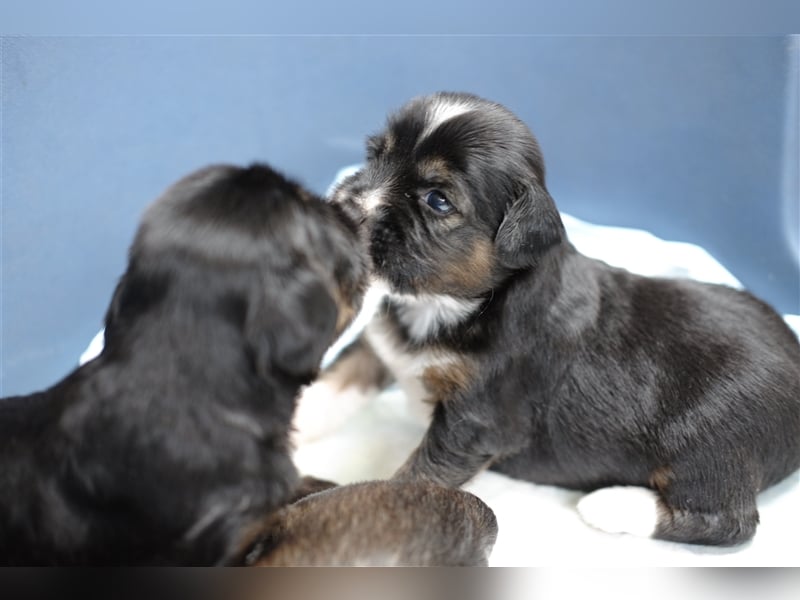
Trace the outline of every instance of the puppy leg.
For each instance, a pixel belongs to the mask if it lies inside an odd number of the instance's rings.
[[[684,543],[729,546],[745,542],[754,535],[758,522],[756,503],[756,487],[745,469],[738,469],[730,465],[690,465],[684,464],[658,469],[651,478],[652,489],[636,487],[613,487],[600,489],[582,498],[577,507],[581,516],[588,524],[607,532],[624,533]]]
[[[669,476],[656,478],[655,484],[663,500],[659,521],[653,537],[679,542],[724,546],[732,546],[746,542],[754,536],[759,520],[756,499],[760,484],[759,470],[752,464],[736,460],[737,452],[733,449],[722,451],[718,449],[718,460],[709,461],[708,453],[700,457],[675,463],[670,470],[664,470]]]
[[[343,351],[332,365],[325,370],[316,381],[302,390],[299,395],[293,421],[293,441],[295,445],[314,440],[334,430],[372,399],[391,382],[391,377],[388,370],[362,335]]]
[[[496,432],[477,420],[472,420],[467,416],[460,415],[452,424],[448,422],[448,413],[441,402],[435,408],[431,424],[420,444],[392,478],[398,481],[432,481],[444,486],[459,487],[487,466],[500,454]]]

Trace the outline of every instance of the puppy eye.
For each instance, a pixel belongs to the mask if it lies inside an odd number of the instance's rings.
[[[432,190],[425,195],[424,198],[425,203],[430,207],[438,214],[443,216],[451,213],[456,209],[442,193],[437,190]]]

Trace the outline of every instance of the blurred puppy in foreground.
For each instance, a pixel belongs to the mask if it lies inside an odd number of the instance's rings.
[[[474,495],[428,482],[407,483],[392,481],[376,481],[349,485],[322,491],[305,497],[277,512],[267,534],[251,553],[245,562],[259,566],[486,566],[497,535],[496,519],[492,510]]]
[[[747,292],[692,281],[644,278],[581,255],[569,242],[557,208],[546,187],[544,163],[538,143],[526,125],[502,105],[467,94],[441,93],[412,100],[389,118],[386,128],[369,139],[365,167],[339,185],[332,198],[360,223],[378,281],[388,290],[383,304],[362,335],[312,388],[356,397],[396,379],[408,394],[428,401],[430,426],[421,444],[397,474],[397,479],[460,486],[485,467],[538,483],[592,491],[578,506],[583,518],[600,528],[690,543],[734,546],[753,537],[758,521],[756,495],[800,467],[800,344],[778,313]]]
[[[0,401],[0,564],[176,564],[181,565],[240,564],[276,523],[276,512],[304,491],[291,459],[288,439],[297,390],[314,378],[325,350],[360,308],[367,268],[356,228],[339,207],[327,204],[265,165],[248,167],[214,166],[197,171],[172,186],[145,213],[130,250],[128,267],[115,290],[105,321],[105,345],[101,354],[46,391]],[[381,514],[391,503],[378,484],[376,495],[367,491],[347,506],[368,515],[364,521],[379,552],[382,533],[392,543],[398,539]],[[431,511],[458,511],[465,496],[438,492]],[[328,510],[338,510],[340,504],[315,501],[309,514],[324,522]],[[428,515],[414,509],[420,532]],[[312,533],[322,543],[328,532]],[[325,547],[337,547],[337,539],[328,539]],[[292,511],[294,521],[304,512]]]

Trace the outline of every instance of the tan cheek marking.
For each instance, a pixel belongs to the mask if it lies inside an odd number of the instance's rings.
[[[465,361],[458,362],[445,365],[427,367],[423,373],[422,380],[430,396],[430,400],[434,402],[443,401],[456,394],[467,390],[475,378],[473,367]]]
[[[495,264],[494,247],[488,240],[478,239],[469,250],[468,254],[463,261],[453,261],[441,275],[441,280],[450,291],[456,290],[467,292],[484,292],[490,285]]]
[[[337,310],[337,318],[335,326],[335,336],[340,335],[356,316],[357,312],[355,304],[356,293],[343,288],[341,283],[333,281],[332,277],[328,275],[324,266],[312,257],[309,261],[309,265],[322,281],[326,281],[328,293],[336,306]]]
[[[333,298],[337,308],[337,319],[335,327],[335,332],[336,336],[340,335],[353,320],[357,313],[356,309],[352,302],[345,298],[345,294],[338,288],[334,286],[333,294]]]
[[[337,337],[350,325],[359,313],[363,299],[366,283],[366,268],[362,261],[358,261],[358,265],[353,259],[353,263],[357,267],[358,271],[353,280],[341,281],[333,281],[331,294],[337,308],[337,320],[335,328],[335,333]]]
[[[338,303],[338,316],[336,324],[335,332],[337,336],[341,334],[353,320],[356,315],[356,313],[352,306]]]

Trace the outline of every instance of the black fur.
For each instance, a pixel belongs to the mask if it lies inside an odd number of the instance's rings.
[[[527,127],[502,106],[467,94],[439,94],[411,101],[389,119],[386,130],[371,138],[365,168],[341,184],[333,199],[360,221],[378,277],[392,290],[383,309],[367,328],[363,344],[382,336],[375,355],[394,369],[385,351],[387,339],[401,355],[449,355],[451,367],[426,370],[422,377],[435,404],[432,422],[423,442],[396,476],[401,479],[430,479],[446,485],[460,486],[485,466],[532,481],[585,490],[620,484],[652,487],[659,493],[661,513],[655,537],[683,542],[724,545],[740,543],[753,536],[758,520],[755,495],[800,467],[800,344],[778,314],[748,293],[690,281],[644,278],[580,255],[568,241],[559,215],[546,189],[541,152]],[[415,336],[405,308],[411,297],[422,307],[432,293],[473,303],[469,314]],[[456,208],[446,217],[429,210],[424,197],[431,188],[441,191]],[[436,124],[443,105],[463,108]]]
[[[288,451],[288,436],[297,388],[313,379],[324,351],[344,324],[340,315],[358,310],[366,271],[354,225],[335,207],[320,201],[264,165],[243,169],[218,165],[196,172],[177,183],[146,212],[130,252],[129,265],[114,294],[106,318],[105,347],[101,355],[42,393],[0,400],[0,564],[217,564],[235,561],[264,526],[267,515],[290,500],[299,481]]]

